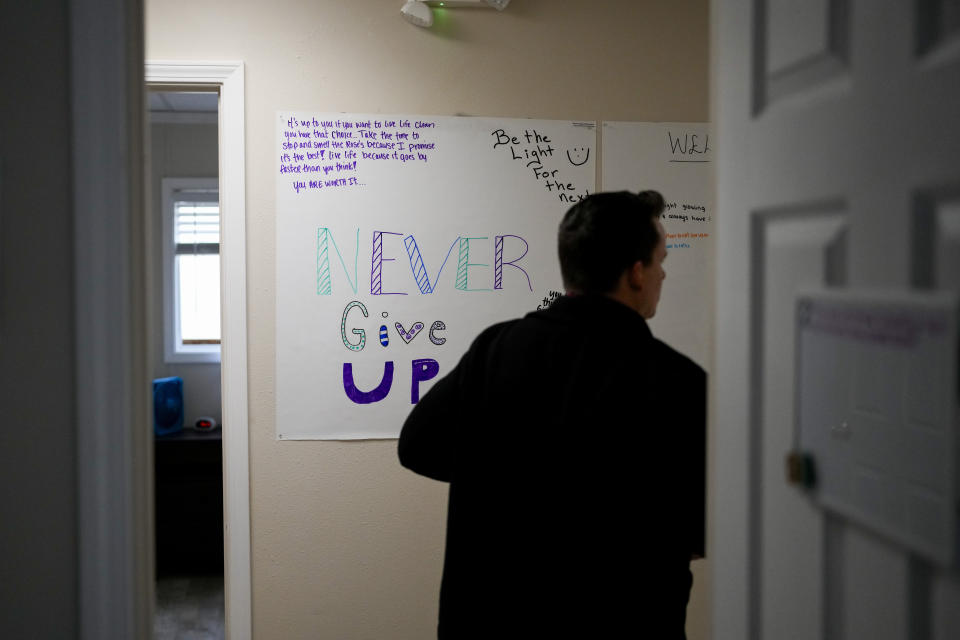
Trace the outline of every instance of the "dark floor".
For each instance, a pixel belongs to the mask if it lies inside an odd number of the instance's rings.
[[[222,640],[225,636],[224,611],[224,585],[223,576],[164,577],[157,580],[156,587],[156,605],[154,621],[154,640]]]

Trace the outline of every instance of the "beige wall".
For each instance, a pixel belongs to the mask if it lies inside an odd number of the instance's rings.
[[[184,398],[185,424],[192,424],[199,416],[211,416],[221,421],[220,363],[166,363],[164,357],[162,230],[163,222],[161,182],[163,178],[216,178],[218,174],[217,124],[156,123],[151,125],[150,148],[150,192],[151,212],[149,233],[150,237],[151,263],[147,301],[152,330],[148,337],[153,365],[152,375],[156,377],[179,376],[184,379]]]
[[[708,0],[681,2],[625,0],[515,0],[503,14],[490,10],[452,10],[430,31],[406,24],[398,13],[403,0],[291,0],[215,2],[211,0],[147,0],[147,59],[164,60],[242,60],[246,65],[246,139],[251,499],[254,633],[257,638],[420,639],[434,636],[444,531],[446,487],[404,471],[396,462],[395,441],[357,442],[276,442],[274,418],[275,112],[280,109],[643,121],[705,121],[708,117]],[[690,638],[705,638],[705,577],[700,567],[691,610]]]

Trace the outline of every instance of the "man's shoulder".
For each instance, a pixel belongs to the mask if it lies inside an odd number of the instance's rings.
[[[704,369],[689,357],[675,349],[661,340],[653,338],[655,356],[661,361],[662,366],[670,369],[678,375],[685,376],[692,378],[706,378],[706,373]]]
[[[523,318],[516,318],[495,323],[487,327],[478,334],[471,343],[468,353],[486,350],[501,337],[522,322]]]
[[[476,341],[487,341],[493,339],[514,327],[523,321],[523,318],[516,318],[508,320],[501,321],[488,326],[477,336]]]

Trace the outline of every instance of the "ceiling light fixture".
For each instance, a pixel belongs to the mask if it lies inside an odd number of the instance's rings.
[[[408,0],[401,9],[402,16],[408,21],[415,25],[422,27],[430,27],[433,23],[433,14],[431,9],[423,2],[419,0]]]
[[[401,13],[406,20],[418,26],[427,27],[433,25],[433,16],[431,7],[452,8],[470,7],[475,8],[492,8],[503,11],[511,0],[407,0],[401,9]]]
[[[499,10],[503,10],[509,4],[510,0],[422,0],[425,4],[436,7],[457,8],[495,8]]]

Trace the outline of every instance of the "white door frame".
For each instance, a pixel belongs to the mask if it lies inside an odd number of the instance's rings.
[[[252,635],[251,598],[249,447],[248,426],[245,195],[244,98],[244,68],[241,62],[146,61],[146,83],[185,86],[218,86],[220,92],[219,143],[221,230],[221,309],[222,335],[221,368],[223,433],[223,457],[226,636],[234,640],[248,640]]]

